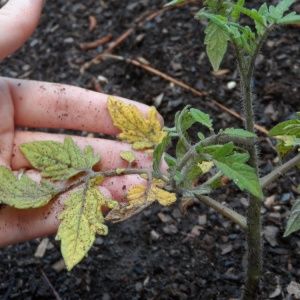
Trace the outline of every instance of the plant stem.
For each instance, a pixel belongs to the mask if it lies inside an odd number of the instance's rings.
[[[207,206],[212,208],[225,217],[229,219],[240,226],[242,229],[246,230],[247,228],[247,222],[245,217],[231,209],[223,205],[212,198],[207,196],[201,195],[195,195],[196,198]]]
[[[245,288],[243,298],[243,300],[254,300],[258,298],[260,278],[262,271],[262,246],[261,229],[262,225],[260,212],[262,200],[250,195],[249,206],[247,212],[247,224],[248,224],[246,232],[247,244],[247,264]],[[239,65],[241,82],[242,99],[245,118],[245,129],[251,132],[255,132],[254,127],[253,98],[251,82],[253,73],[248,71],[254,67],[248,65],[244,70],[246,58],[242,57],[243,65]],[[252,145],[249,150],[250,158],[249,164],[254,168],[258,176],[259,172],[257,151],[254,139]]]
[[[280,166],[276,168],[271,172],[265,176],[260,179],[262,188],[268,187],[267,186],[278,178],[286,173],[291,169],[297,165],[300,164],[300,154],[297,155]]]

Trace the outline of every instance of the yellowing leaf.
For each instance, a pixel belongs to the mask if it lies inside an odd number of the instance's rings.
[[[114,222],[120,222],[125,220],[137,214],[143,210],[157,200],[161,205],[166,206],[173,204],[176,200],[176,194],[167,191],[162,189],[165,185],[164,181],[154,179],[149,190],[143,185],[138,185],[134,186],[128,191],[127,195],[128,205],[118,208],[111,210],[105,218],[107,220]]]
[[[211,161],[204,161],[200,163],[198,163],[198,167],[202,170],[202,174],[204,174],[210,171],[211,169],[214,165],[215,164]]]
[[[31,164],[34,167],[42,172],[42,176],[50,178],[54,180],[66,180],[84,171],[92,168],[100,159],[96,154],[95,156],[92,147],[88,146],[82,151],[74,142],[71,137],[66,137],[63,143],[52,141],[39,141],[23,144],[20,148],[22,152]]]
[[[108,100],[108,109],[114,125],[122,132],[117,136],[122,140],[132,144],[133,149],[140,150],[149,148],[153,148],[161,142],[166,135],[166,132],[163,131],[160,123],[157,118],[157,111],[153,106],[149,110],[147,119],[144,117],[138,109],[134,105],[130,104],[126,104],[122,101],[119,100],[114,97],[110,96]]]
[[[161,189],[157,187],[153,187],[152,189],[151,187],[150,194],[151,192],[154,194],[155,198],[160,204],[164,206],[168,206],[172,204],[176,201],[176,195],[175,193],[171,193],[162,189]]]
[[[35,208],[43,206],[49,202],[59,191],[53,185],[48,182],[43,182],[43,181],[39,184],[31,179],[27,175],[23,174],[18,178],[8,169],[4,167],[0,166],[0,204],[3,203],[10,206],[20,209]]]
[[[71,193],[69,197],[65,202],[63,211],[59,217],[61,221],[56,238],[57,240],[61,240],[61,251],[65,261],[68,270],[70,270],[83,259],[93,244],[96,233],[103,235],[107,235],[108,229],[104,222],[104,218],[101,210],[102,206],[115,207],[118,203],[104,197],[100,191],[92,184],[88,182],[88,186],[84,188]]]
[[[135,157],[134,153],[131,151],[122,151],[120,154],[121,158],[126,161],[130,163],[134,162],[136,158]]]

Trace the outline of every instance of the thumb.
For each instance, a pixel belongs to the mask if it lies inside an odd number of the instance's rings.
[[[15,51],[25,43],[25,42],[33,32],[37,26],[43,5],[44,1],[42,0],[9,0],[7,4],[0,10],[0,59],[4,58]]]

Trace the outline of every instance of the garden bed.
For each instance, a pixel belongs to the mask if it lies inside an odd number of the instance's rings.
[[[225,108],[241,113],[236,64],[230,54],[222,64],[222,72],[213,73],[206,57],[203,42],[203,27],[191,17],[197,10],[197,4],[157,13],[165,1],[135,0],[88,1],[82,2],[72,0],[47,2],[38,30],[20,51],[0,64],[1,75],[71,84],[137,100],[157,107],[168,125],[172,122],[176,111],[189,104],[211,114],[218,128],[230,126],[241,127],[241,121],[227,112]],[[153,206],[125,223],[110,226],[109,237],[98,238],[88,257],[69,274],[58,266],[60,260],[59,243],[50,238],[48,248],[41,259],[33,256],[42,239],[0,249],[0,299],[54,299],[55,293],[64,299],[239,299],[243,282],[244,234],[240,229],[214,212],[197,203],[183,213],[178,205],[168,208]],[[259,102],[256,108],[257,124],[269,129],[278,122],[293,117],[296,111],[300,111],[300,61],[299,52],[300,42],[299,27],[286,27],[272,33],[259,58],[254,85]],[[287,286],[293,281],[300,282],[300,246],[299,233],[287,238],[282,238],[287,215],[293,201],[297,197],[296,186],[300,184],[299,172],[292,171],[269,189],[263,212],[265,230],[264,234],[265,246],[264,285],[262,299],[288,299]],[[129,62],[108,59],[81,72],[82,66],[108,47],[107,43],[92,50],[82,51],[80,44],[112,35],[112,41],[130,28],[136,29],[114,50],[113,54],[138,61],[160,71],[154,74]],[[239,211],[243,212],[247,203],[246,197],[231,185],[216,194],[217,200],[226,202]],[[261,152],[264,162],[261,167],[263,173],[267,173],[275,163],[276,153],[264,135],[260,133]],[[164,74],[184,82],[205,96],[198,97],[195,92],[179,86],[177,81],[163,79]],[[134,19],[146,15],[150,17],[153,11],[157,16],[134,27]],[[98,21],[94,30],[88,30],[93,23],[91,15]],[[217,105],[216,101],[224,106]]]

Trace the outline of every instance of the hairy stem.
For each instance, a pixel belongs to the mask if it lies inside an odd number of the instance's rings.
[[[249,206],[247,212],[247,224],[248,224],[246,233],[247,245],[247,264],[245,288],[243,298],[243,300],[254,300],[258,298],[260,280],[262,271],[262,242],[261,233],[262,229],[261,212],[260,214],[262,200],[250,195],[249,198]],[[245,120],[245,129],[251,132],[255,132],[254,127],[255,121],[253,107],[252,81],[255,59],[251,59],[252,66],[246,63],[247,59],[246,57],[239,58],[243,62],[243,66],[239,64],[241,83],[242,98]],[[256,170],[257,176],[259,176],[258,158],[256,146],[254,140],[249,150],[250,158],[249,164]]]
[[[245,217],[240,214],[236,212],[230,208],[223,205],[212,198],[207,196],[201,195],[196,195],[195,197],[202,203],[209,207],[213,208],[216,211],[225,217],[237,224],[243,229],[246,230],[247,228],[247,222]]]
[[[286,173],[291,169],[295,167],[296,165],[300,164],[300,154],[297,155],[280,166],[276,168],[271,172],[265,176],[260,179],[262,188],[266,188],[267,186],[278,178]]]

